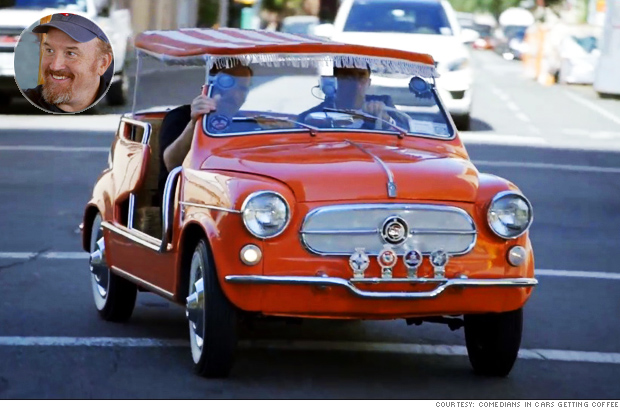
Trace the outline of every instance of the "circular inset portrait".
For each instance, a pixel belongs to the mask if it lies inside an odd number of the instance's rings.
[[[114,70],[114,62],[113,51],[107,36],[94,22],[82,16],[69,13],[58,13],[40,19],[24,30],[15,48],[15,80],[22,94],[34,105],[47,112],[54,113],[76,113],[81,112],[95,105],[104,97],[110,86]]]

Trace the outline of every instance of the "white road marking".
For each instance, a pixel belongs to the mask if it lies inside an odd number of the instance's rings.
[[[466,131],[464,132],[459,132],[459,137],[465,144],[469,143],[474,144],[504,145],[517,146],[528,146],[539,147],[541,146],[550,147],[550,142],[542,137],[514,135],[501,135],[488,132]]]
[[[523,113],[521,112],[517,112],[515,116],[520,120],[527,123],[531,123],[531,121],[529,117]]]
[[[36,257],[39,259],[53,259],[66,260],[85,259],[89,259],[89,254],[85,252],[45,252]],[[0,259],[29,259],[33,258],[38,254],[35,252],[0,252]]]
[[[581,271],[552,270],[545,269],[535,269],[535,276],[549,276],[560,277],[598,279],[620,280],[620,273],[610,272]]]
[[[17,145],[15,146],[0,146],[0,151],[20,151],[43,152],[109,152],[111,148],[107,147],[80,147],[58,146],[24,145]]]
[[[243,349],[269,349],[303,351],[341,351],[427,355],[450,356],[467,356],[466,346],[454,345],[439,345],[371,342],[315,341],[301,340],[245,340],[239,342],[239,347]],[[139,347],[147,348],[154,347],[162,348],[179,347],[189,347],[189,341],[182,339],[128,338],[118,337],[37,337],[3,336],[0,340],[0,346],[17,347]],[[620,364],[620,353],[608,353],[585,351],[542,349],[521,349],[518,357],[522,359],[552,361]]]
[[[570,136],[583,137],[587,137],[593,139],[605,140],[616,139],[620,139],[620,132],[606,131],[595,131],[587,129],[562,129],[560,133]]]
[[[54,131],[58,130],[83,131],[89,133],[95,131],[117,131],[121,115],[115,114],[109,114],[107,115],[30,115],[26,116],[22,115],[3,115],[1,128],[4,130],[49,130]]]
[[[536,276],[549,276],[575,278],[587,278],[616,280],[620,280],[620,273],[612,272],[586,271],[570,271],[562,270],[536,269],[535,272]],[[44,252],[37,257],[37,259],[70,260],[84,260],[89,259],[89,254],[86,252]],[[0,252],[0,259],[9,259],[26,260],[34,258],[38,253],[33,252]]]
[[[574,92],[564,91],[568,96],[575,101],[587,107],[605,117],[620,126],[620,117],[613,114],[607,110],[596,104],[584,98],[573,93]]]
[[[542,169],[581,172],[610,173],[615,174],[620,173],[620,167],[610,167],[590,166],[576,165],[558,164],[544,163],[497,161],[474,160],[474,164],[479,165],[484,165],[496,167],[528,168],[535,169]]]

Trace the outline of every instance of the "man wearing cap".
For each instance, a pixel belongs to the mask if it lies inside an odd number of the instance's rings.
[[[53,14],[50,22],[36,27],[31,31],[35,33],[47,33],[41,47],[41,68],[43,83],[35,88],[25,90],[24,94],[33,103],[48,111],[62,113],[79,112],[86,109],[98,101],[106,91],[109,85],[109,78],[104,80],[104,74],[112,64],[113,57],[112,50],[107,37],[97,25],[88,19],[78,15],[67,13]]]

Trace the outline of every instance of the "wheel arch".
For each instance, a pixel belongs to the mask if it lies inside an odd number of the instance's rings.
[[[93,203],[89,203],[86,208],[84,212],[82,228],[82,247],[86,252],[90,252],[90,241],[92,233],[92,225],[97,214],[101,212],[97,205]]]
[[[209,251],[212,250],[209,237],[211,236],[211,229],[206,221],[201,222],[195,221],[188,222],[181,234],[179,241],[179,255],[177,285],[177,301],[182,304],[186,304],[185,300],[188,295],[189,277],[189,271],[193,254],[196,246],[201,239],[205,239]]]

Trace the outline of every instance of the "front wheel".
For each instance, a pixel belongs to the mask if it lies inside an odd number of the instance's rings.
[[[510,312],[482,314],[478,315],[464,315],[466,345],[470,362],[476,374],[491,376],[505,377],[509,374],[516,360],[520,346],[522,334],[523,310],[519,309]]]
[[[214,262],[206,241],[202,239],[196,247],[191,262],[189,274],[189,295],[187,299],[187,309],[186,314],[189,321],[189,333],[191,349],[195,371],[202,376],[215,378],[228,376],[233,365],[237,341],[237,315],[234,307],[228,300],[222,291],[217,278]]]
[[[101,215],[98,213],[93,222],[90,243],[90,260],[91,282],[93,295],[96,307],[100,315],[104,320],[109,321],[121,322],[126,321],[130,318],[134,309],[137,293],[137,288],[135,284],[111,272],[105,260],[105,253],[103,235],[103,231],[101,225]]]

